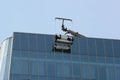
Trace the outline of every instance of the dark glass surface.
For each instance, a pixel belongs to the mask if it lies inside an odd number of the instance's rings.
[[[112,44],[112,40],[104,40],[105,53],[105,56],[108,57],[113,57],[113,51]]]
[[[104,44],[102,39],[96,39],[96,46],[97,50],[96,48],[97,52],[97,56],[100,57],[98,56],[103,56],[104,57],[105,56],[104,49]]]
[[[88,54],[91,56],[96,56],[96,48],[95,43],[95,39],[90,39],[92,38],[88,39]]]
[[[118,67],[115,67],[115,80],[120,80],[120,66],[116,66]]]
[[[80,68],[81,70],[80,65],[79,63],[73,63],[72,66],[73,64],[72,69],[73,67],[73,70],[72,74],[73,72],[73,77],[81,78],[79,77],[81,77],[80,72],[81,72]]]
[[[116,40],[101,39],[87,38],[74,38],[74,41],[71,48],[71,54],[66,54],[62,52],[58,52],[52,51],[52,49],[54,42],[54,36],[50,35],[51,36],[47,35],[29,34],[18,34],[17,32],[15,39],[13,47],[12,55],[11,72],[10,80],[120,80],[120,76],[119,78],[120,72],[120,58],[119,60],[120,54],[119,56],[120,50],[120,41]]]
[[[38,51],[37,42],[37,36],[34,34],[29,34],[29,50],[32,51]]]
[[[54,41],[54,36],[46,35],[45,38],[45,43],[46,51],[48,52],[52,52]]]
[[[98,80],[107,80],[106,77],[106,67],[103,65],[98,65],[97,68]]]
[[[120,57],[120,41],[116,40],[113,40],[113,44],[114,54],[115,57]]]
[[[21,34],[17,33],[15,33],[14,36],[13,41],[14,41],[13,45],[13,49],[20,49],[20,38]]]
[[[43,35],[37,35],[37,40],[38,42],[37,43],[38,51],[45,51],[46,47],[45,49],[45,36]]]
[[[74,38],[74,41],[72,45],[72,50],[71,50],[73,55],[79,55],[80,54],[79,50],[80,52],[79,48],[80,49],[78,45],[79,45],[79,39],[78,38]]]
[[[85,38],[81,38],[80,41],[80,45],[79,43],[80,49],[80,55],[88,55],[88,51],[87,44],[87,39]]]
[[[29,46],[29,35],[27,34],[21,34],[20,39],[20,46],[21,44],[20,49],[23,50],[28,50]]]

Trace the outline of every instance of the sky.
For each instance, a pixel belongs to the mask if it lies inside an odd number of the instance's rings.
[[[21,32],[47,34],[64,34],[61,30],[61,23],[59,20],[55,20],[55,17],[58,17],[69,18],[73,20],[72,22],[65,22],[65,26],[68,28],[80,33],[80,34],[84,35],[88,37],[105,38],[120,39],[120,0],[0,0],[0,43],[5,39],[8,37],[12,36],[12,33],[15,32]]]

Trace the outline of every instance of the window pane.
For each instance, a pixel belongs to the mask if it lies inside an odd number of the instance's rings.
[[[14,58],[13,57],[12,62],[11,66],[12,64],[11,68],[11,72],[17,74],[21,74],[22,72],[22,63],[20,59],[16,59]]]
[[[47,51],[52,52],[54,41],[54,36],[46,35],[45,38],[46,50]]]
[[[72,54],[75,55],[79,55],[79,49],[80,49],[78,45],[79,45],[78,40],[78,38],[74,38],[74,41],[72,45]]]
[[[37,46],[39,51],[45,51],[45,40],[44,35],[37,35],[37,41],[38,39]]]
[[[80,64],[74,64],[76,63],[72,64],[73,73],[73,77],[80,77]]]
[[[115,57],[120,57],[120,41],[114,40],[113,41],[114,54]]]
[[[47,68],[46,70],[47,70],[46,74],[48,75],[46,76],[55,76],[55,63],[51,62],[47,62],[47,66],[46,64]]]
[[[100,65],[96,67],[98,67],[97,69],[98,71],[97,70],[98,74],[98,80],[106,80],[106,70],[105,66]]]
[[[83,55],[88,55],[88,53],[87,50],[88,52],[87,45],[87,39],[85,38],[81,38],[80,41],[80,54]]]
[[[115,67],[115,80],[120,80],[120,65],[119,67]]]
[[[23,34],[25,33],[21,34],[20,39],[21,49],[24,50],[28,50],[28,48],[29,44],[28,46],[29,35],[27,34]]]
[[[37,47],[37,38],[36,34],[29,34],[29,50],[33,51],[37,51],[38,50]]]
[[[13,45],[13,49],[20,49],[20,33],[14,33],[14,37],[13,40],[14,38]]]
[[[112,46],[112,41],[110,40],[104,40],[105,53],[106,57],[113,57],[113,53]]]
[[[88,70],[89,72],[88,65],[89,64],[81,64],[81,76],[82,80],[88,80],[89,79],[88,75],[89,77],[89,73]]]
[[[104,46],[102,38],[100,41],[100,39],[96,39],[96,44],[97,52],[97,56],[103,56],[104,57],[105,56],[104,51]]]
[[[115,80],[115,74],[114,67],[112,66],[107,66],[106,68],[107,80]]]
[[[89,65],[89,80],[96,80],[97,78],[97,66],[93,65]]]
[[[96,56],[96,50],[95,43],[95,39],[88,39],[88,51],[89,55]]]

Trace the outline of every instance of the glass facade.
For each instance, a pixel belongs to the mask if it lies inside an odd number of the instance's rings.
[[[59,52],[53,51],[53,46],[55,43],[55,36],[53,35],[36,34],[26,33],[19,33],[15,32],[13,35],[13,42],[10,61],[9,63],[10,65],[8,72],[10,73],[8,75],[9,79],[7,77],[6,79],[4,78],[3,80],[120,80],[120,40],[107,39],[89,38],[81,38],[73,37],[73,44],[70,45],[71,50],[70,53],[63,52]]]

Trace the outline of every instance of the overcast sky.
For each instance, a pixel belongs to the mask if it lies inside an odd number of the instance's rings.
[[[61,30],[61,22],[57,20],[53,19],[56,17],[62,17],[69,18],[73,20],[73,22],[66,22],[66,27],[73,30],[78,32],[88,37],[107,38],[120,39],[120,0],[0,0],[0,43],[6,38],[12,35],[13,32],[22,32],[35,33],[50,34],[54,34],[58,33],[63,34],[63,33]]]

